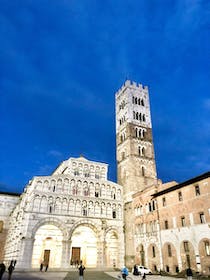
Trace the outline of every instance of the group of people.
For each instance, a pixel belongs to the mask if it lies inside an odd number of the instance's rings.
[[[8,280],[10,280],[12,276],[12,274],[15,268],[16,262],[16,260],[12,260],[10,263],[10,265],[8,267]],[[5,271],[6,271],[6,267],[4,263],[2,261],[0,264],[0,278],[1,280]]]

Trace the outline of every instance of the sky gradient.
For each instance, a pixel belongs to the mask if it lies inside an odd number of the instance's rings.
[[[210,1],[194,0],[126,0],[90,1],[72,0],[41,0],[15,1],[1,0],[0,19],[0,143],[0,191],[20,192],[31,178],[38,175],[50,175],[60,162],[71,157],[78,157],[82,154],[89,160],[105,162],[109,164],[109,179],[116,182],[115,139],[115,93],[128,78],[149,87],[154,143],[158,177],[165,182],[173,180],[180,182],[199,175],[210,170],[210,38]]]

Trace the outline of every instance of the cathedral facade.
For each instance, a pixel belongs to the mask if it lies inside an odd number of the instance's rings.
[[[163,272],[171,274],[177,274],[191,267],[194,272],[210,275],[210,171],[181,183],[173,182],[164,183],[157,178],[148,87],[127,80],[115,95],[116,117],[116,147],[117,169],[117,184],[107,179],[108,164],[90,161],[82,157],[69,159],[61,163],[50,176],[38,176],[29,181],[22,194],[0,192],[0,259],[8,263],[12,260],[17,260],[17,269],[38,269],[41,263],[48,264],[51,269],[67,269],[81,260],[88,267],[99,268],[103,269],[113,267],[121,268],[125,264],[131,269],[135,263],[149,267],[154,273]]]
[[[107,180],[107,164],[97,162],[89,161],[82,157],[78,158],[71,158],[63,162],[50,176],[34,177],[25,188],[23,194],[19,195],[1,194],[2,211],[10,205],[9,211],[1,213],[1,220],[4,225],[2,231],[5,234],[1,241],[4,245],[4,249],[1,253],[5,262],[12,260],[17,260],[17,268],[22,269],[39,268],[41,263],[48,264],[51,269],[66,269],[82,260],[86,267],[104,268],[116,266],[121,267],[124,262],[123,206],[122,186]]]

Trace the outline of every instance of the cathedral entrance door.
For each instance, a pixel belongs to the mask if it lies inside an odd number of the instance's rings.
[[[80,247],[72,247],[72,253],[71,264],[74,265],[79,264],[80,258]]]
[[[45,265],[49,265],[50,254],[50,250],[44,250],[44,263]]]

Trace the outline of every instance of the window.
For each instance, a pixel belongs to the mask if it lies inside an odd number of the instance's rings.
[[[207,241],[204,242],[205,252],[207,256],[210,256],[210,243]]]
[[[162,205],[165,206],[166,206],[166,198],[164,196],[162,199]]]
[[[95,193],[95,197],[99,197],[99,192],[97,190]]]
[[[189,245],[188,241],[184,241],[183,246],[184,244],[184,250],[186,253],[189,252]]]
[[[98,179],[100,178],[100,175],[99,174],[95,174],[95,178]]]
[[[168,229],[169,228],[168,221],[166,219],[164,223],[165,225],[165,229]]]
[[[178,195],[178,200],[181,201],[183,200],[182,193],[183,192],[179,192]]]
[[[195,192],[196,196],[199,196],[200,194],[200,189],[198,185],[196,185],[195,188]]]
[[[2,221],[0,221],[0,234],[3,230],[3,228],[4,222]]]
[[[166,272],[167,272],[171,271],[169,269],[169,267],[170,266],[166,265]]]
[[[155,248],[156,247],[152,246],[152,255],[154,259],[156,255],[155,252]]]
[[[145,176],[145,169],[143,165],[141,168],[142,177],[143,176]]]
[[[181,226],[183,227],[187,226],[186,225],[185,217],[183,215],[181,218]]]
[[[168,245],[168,256],[171,257],[172,255],[171,245],[169,243]]]
[[[49,209],[49,213],[52,213],[52,206],[50,204]]]
[[[115,220],[116,216],[116,212],[117,211],[113,210],[112,215],[112,216]]]
[[[78,176],[79,175],[79,171],[77,170],[75,170],[74,173],[75,176]]]
[[[87,209],[85,208],[83,208],[83,216],[87,216]]]
[[[204,213],[202,212],[199,214],[200,218],[200,223],[204,224],[206,222]]]

